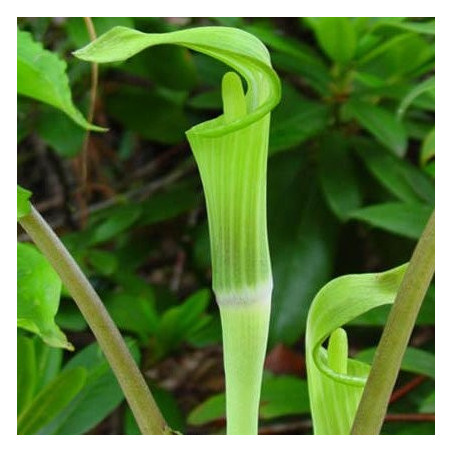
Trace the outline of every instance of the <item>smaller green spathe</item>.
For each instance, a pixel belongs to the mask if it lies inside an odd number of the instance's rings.
[[[341,327],[355,318],[371,309],[387,304],[393,303],[407,267],[406,264],[381,273],[349,275],[336,278],[324,286],[315,297],[308,314],[306,340],[306,357],[311,411],[315,435],[349,435],[352,425],[370,369],[368,364],[348,358],[348,347],[346,331]],[[329,338],[328,350],[321,345]]]

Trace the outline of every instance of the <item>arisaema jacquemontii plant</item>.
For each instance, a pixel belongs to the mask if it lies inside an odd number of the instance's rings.
[[[268,333],[272,286],[272,277],[267,235],[266,206],[266,176],[270,113],[280,100],[280,81],[272,68],[268,51],[262,43],[252,35],[241,30],[225,27],[203,27],[160,34],[149,34],[122,27],[116,27],[76,53],[76,57],[89,61],[102,63],[126,60],[147,47],[163,44],[175,44],[206,54],[223,62],[234,70],[225,74],[222,84],[223,114],[216,118],[197,125],[186,132],[201,175],[207,207],[212,259],[213,288],[220,311],[222,321],[226,388],[227,434],[257,434],[260,387]],[[246,94],[242,84],[242,78],[246,83]]]

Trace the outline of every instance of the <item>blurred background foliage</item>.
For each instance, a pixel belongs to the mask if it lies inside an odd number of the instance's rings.
[[[147,32],[161,32],[207,25],[235,26],[254,34],[268,46],[274,66],[282,80],[283,97],[272,116],[268,169],[268,226],[275,285],[269,347],[261,406],[262,434],[312,434],[303,358],[306,315],[313,296],[328,280],[341,274],[384,270],[407,261],[434,205],[434,67],[435,63],[434,18],[132,18],[92,18],[97,36],[119,24]],[[33,192],[32,201],[57,232],[91,280],[126,339],[171,427],[186,434],[212,434],[225,431],[220,319],[211,293],[210,254],[205,208],[200,179],[183,133],[191,126],[221,113],[220,81],[227,67],[208,57],[168,45],[145,50],[125,63],[100,66],[93,124],[109,128],[107,133],[91,133],[84,153],[86,132],[61,111],[23,96],[18,97],[18,183]],[[54,320],[76,349],[72,352],[48,346],[37,335],[18,329],[18,411],[22,414],[23,434],[139,434],[115,379],[78,310],[63,287],[52,292],[42,291],[59,308]],[[407,353],[383,434],[434,434],[434,288],[432,284],[425,301]],[[18,26],[65,62],[74,102],[87,118],[92,87],[92,67],[70,55],[91,40],[83,18],[19,18]],[[348,329],[352,354],[370,361],[388,310],[380,308],[357,319]],[[20,245],[18,258],[27,261],[31,245]],[[19,277],[20,297],[27,298],[28,282]],[[88,168],[86,184],[82,185],[84,161]],[[27,236],[19,229],[19,241],[27,241]],[[31,415],[45,404],[39,417]]]

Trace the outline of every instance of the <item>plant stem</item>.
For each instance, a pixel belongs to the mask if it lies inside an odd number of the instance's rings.
[[[435,255],[435,221],[433,212],[421,237],[415,249],[391,310],[375,355],[373,363],[357,412],[351,432],[352,435],[379,435],[382,426],[391,394],[395,384],[403,356],[416,321],[417,316],[423,300],[434,273]]]
[[[270,301],[259,301],[250,305],[245,304],[237,306],[232,305],[220,306],[220,311],[223,335],[224,364],[226,379],[226,397],[227,435],[258,435],[258,418],[261,387],[269,325],[270,311]]]
[[[169,434],[170,430],[158,408],[138,367],[131,355],[118,329],[112,320],[99,297],[73,258],[50,227],[36,209],[32,206],[31,213],[18,221],[29,235],[57,272],[87,321],[118,380],[143,435]]]

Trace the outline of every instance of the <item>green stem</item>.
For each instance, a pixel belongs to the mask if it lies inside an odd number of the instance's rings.
[[[143,435],[169,434],[170,430],[158,408],[140,371],[129,351],[120,333],[97,294],[73,258],[50,227],[33,206],[31,213],[19,220],[21,225],[57,272],[87,321],[118,380]]]
[[[377,349],[373,363],[357,412],[351,432],[352,435],[379,435],[391,394],[397,378],[401,363],[421,305],[434,273],[435,255],[435,221],[433,212],[425,229],[415,249],[391,310],[379,344]]]
[[[258,416],[262,377],[268,334],[270,313],[270,300],[260,301],[251,304],[225,305],[220,305],[220,311],[223,335],[224,362],[226,381],[226,399],[227,435],[258,435]]]

